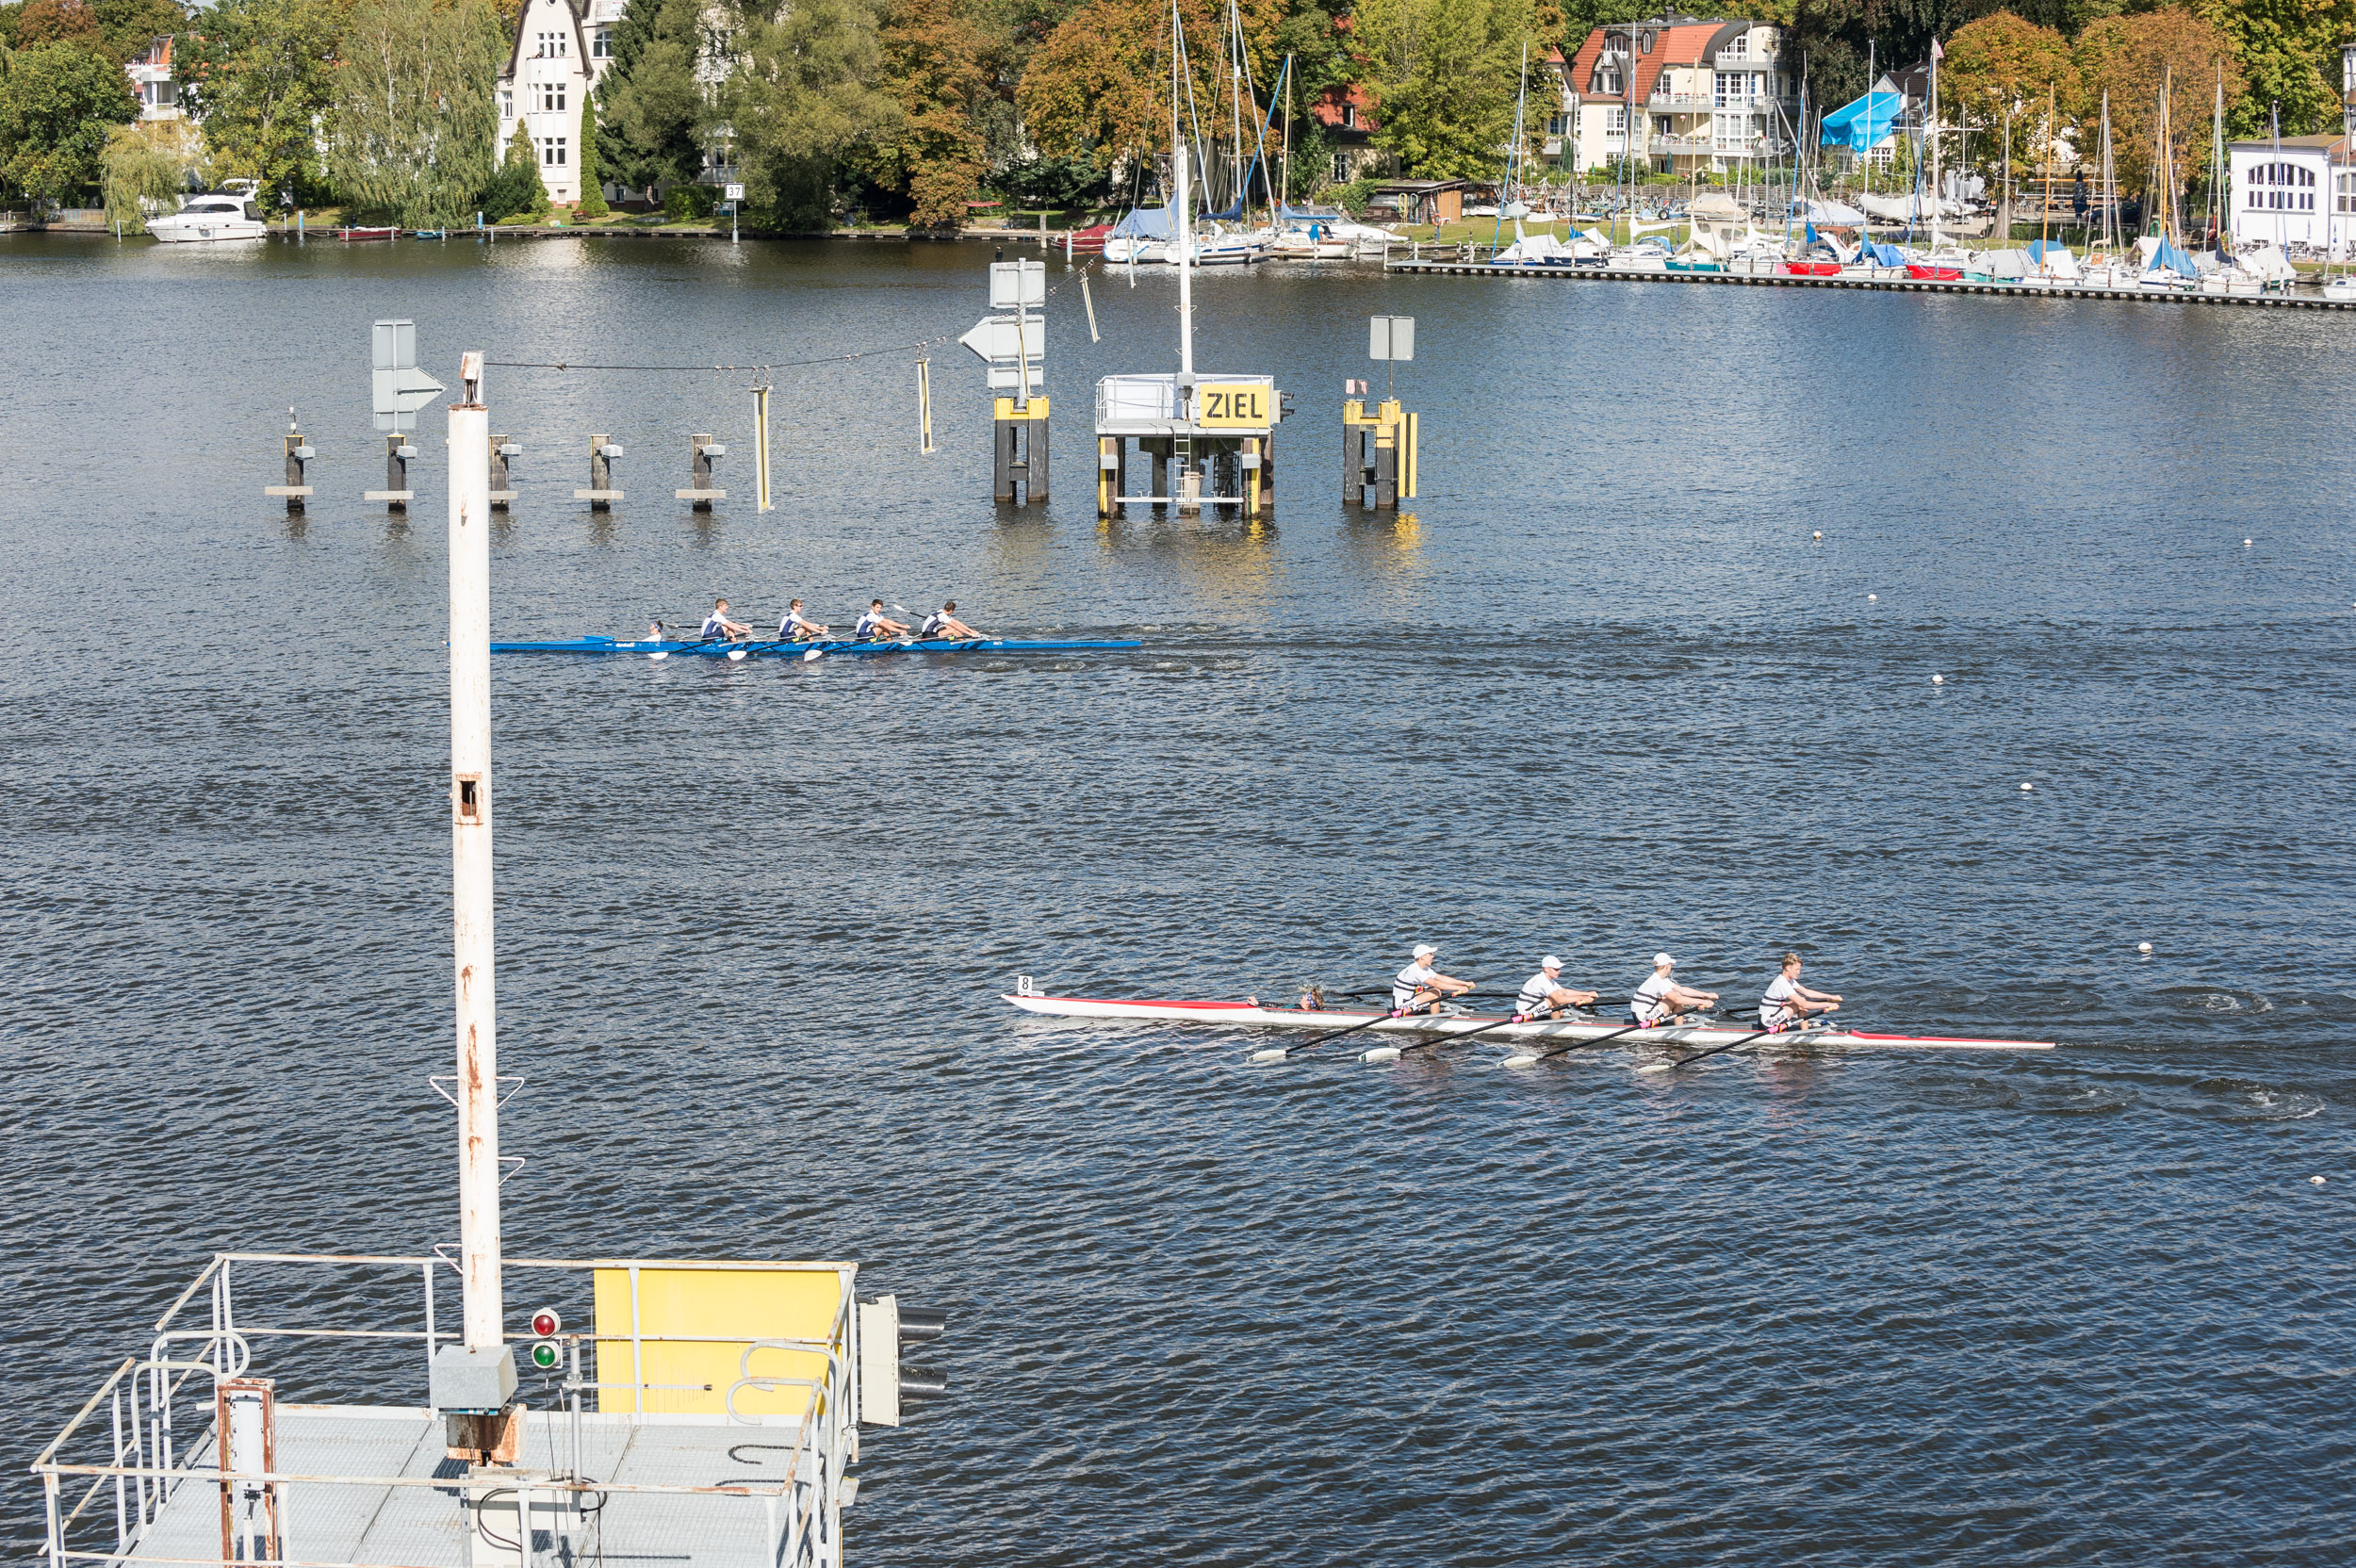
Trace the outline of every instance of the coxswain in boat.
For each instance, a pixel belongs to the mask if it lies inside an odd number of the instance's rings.
[[[1559,1019],[1568,1007],[1588,1005],[1595,1000],[1596,992],[1564,988],[1560,981],[1561,958],[1548,954],[1541,962],[1540,971],[1526,982],[1516,999],[1515,1012],[1525,1017],[1533,1017],[1543,1010]]]
[[[648,640],[659,643],[669,640],[668,633],[663,622],[658,619],[650,622]]]
[[[919,633],[921,640],[941,639],[981,640],[983,635],[956,617],[956,600],[945,600],[941,608],[924,620]]]
[[[1649,1027],[1674,1019],[1678,1013],[1712,1005],[1718,1000],[1717,993],[1683,987],[1673,978],[1674,958],[1666,953],[1656,954],[1653,974],[1639,987],[1630,999],[1630,1021]]]
[[[857,623],[854,633],[855,640],[863,641],[905,637],[910,629],[907,625],[892,620],[885,614],[883,601],[879,598],[872,600],[869,611]]]
[[[703,622],[698,637],[707,641],[726,640],[736,641],[749,639],[752,629],[747,624],[733,620],[728,615],[728,604],[725,597],[715,598],[713,611]]]
[[[1440,973],[1431,965],[1438,950],[1428,943],[1415,947],[1412,963],[1396,974],[1392,992],[1395,1011],[1415,1011],[1442,997],[1463,994],[1472,988],[1471,983]]]
[[[803,600],[794,597],[790,603],[789,609],[779,627],[778,638],[787,641],[803,641],[826,635],[831,629],[809,620],[802,612]]]
[[[1799,984],[1803,959],[1795,953],[1787,953],[1782,956],[1779,975],[1767,987],[1759,1006],[1759,1021],[1762,1028],[1780,1032],[1802,1026],[1812,1016],[1838,1010],[1842,999],[1839,995],[1815,991]]]

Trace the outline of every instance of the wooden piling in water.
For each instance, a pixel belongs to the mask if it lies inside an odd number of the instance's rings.
[[[510,459],[522,453],[520,445],[512,442],[507,433],[494,433],[489,436],[489,507],[495,511],[508,511],[515,498],[509,466]]]
[[[624,498],[624,493],[612,485],[611,463],[624,455],[624,448],[612,442],[606,433],[593,433],[590,438],[590,485],[574,492],[574,498],[589,500],[593,512],[610,511],[612,503]]]
[[[725,456],[725,447],[718,443],[708,433],[691,435],[691,487],[675,491],[675,498],[691,500],[692,510],[710,513],[713,499],[726,498],[727,491],[712,486],[712,459]]]
[[[407,462],[418,455],[417,449],[411,446],[407,435],[397,433],[386,436],[386,485],[384,489],[365,492],[364,499],[387,503],[388,514],[405,514],[409,501],[415,498],[406,474]]]
[[[1051,404],[1045,396],[1033,396],[1026,408],[1018,408],[1014,398],[994,399],[993,462],[993,499],[1004,504],[1017,501],[1016,485],[1023,486],[1023,504],[1044,503],[1050,498],[1048,418]]]
[[[300,433],[294,410],[290,407],[288,429],[284,438],[285,483],[264,487],[266,497],[284,498],[287,514],[302,514],[305,510],[305,502],[315,490],[306,481],[305,463],[317,453]]]

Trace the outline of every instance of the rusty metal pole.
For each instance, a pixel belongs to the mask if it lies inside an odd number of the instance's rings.
[[[449,516],[455,1001],[464,1344],[470,1348],[498,1348],[503,1344],[494,957],[488,597],[490,501],[488,413],[482,400],[482,354],[471,351],[461,360],[466,400],[449,407],[450,473]]]

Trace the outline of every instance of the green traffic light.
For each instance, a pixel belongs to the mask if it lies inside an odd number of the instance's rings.
[[[535,1367],[545,1371],[556,1368],[560,1361],[560,1352],[557,1345],[543,1342],[531,1347],[530,1359]]]

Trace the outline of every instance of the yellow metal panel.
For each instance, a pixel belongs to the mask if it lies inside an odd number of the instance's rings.
[[[1204,383],[1199,387],[1200,428],[1265,430],[1271,425],[1270,388],[1254,383],[1235,384]]]
[[[597,1348],[596,1380],[602,1384],[694,1385],[689,1387],[602,1388],[597,1408],[606,1413],[725,1413],[728,1389],[739,1379],[744,1349],[756,1338],[832,1341],[839,1355],[848,1349],[835,1324],[844,1276],[832,1266],[792,1269],[705,1269],[643,1266],[637,1271],[637,1315],[633,1324],[630,1269],[602,1266],[594,1272]],[[766,1348],[753,1353],[750,1375],[822,1380],[826,1361],[822,1352]],[[811,1396],[807,1387],[744,1391],[734,1404],[739,1414],[802,1413]],[[663,1343],[668,1336],[704,1343]]]

